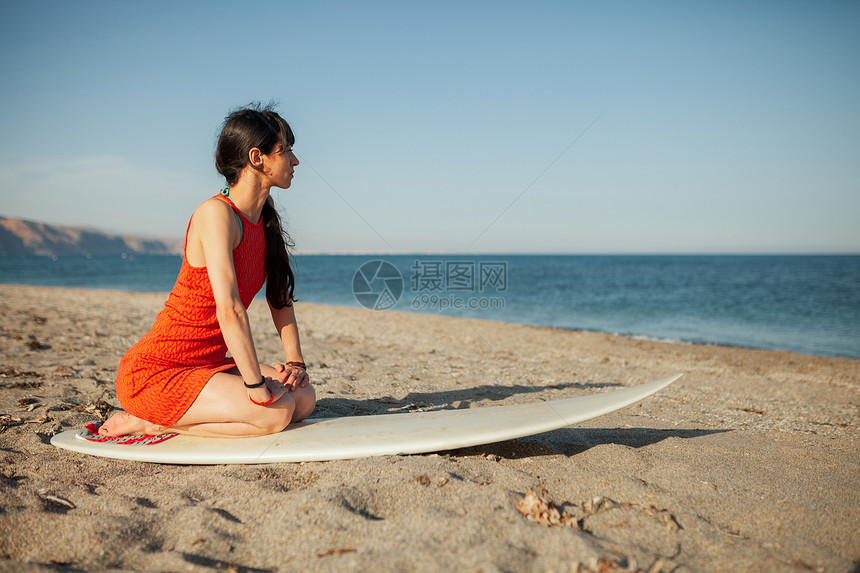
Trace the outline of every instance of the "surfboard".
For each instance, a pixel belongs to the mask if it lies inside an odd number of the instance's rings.
[[[71,430],[55,435],[50,441],[56,447],[101,457],[167,464],[206,465],[221,464],[254,464],[351,459],[375,456],[428,453],[498,442],[548,432],[601,416],[637,402],[667,386],[682,376],[678,375],[615,391],[527,404],[406,413],[311,419],[289,426],[284,431],[267,436],[247,438],[209,438],[181,435],[156,443],[141,442],[131,445],[93,442],[83,438],[87,430]]]

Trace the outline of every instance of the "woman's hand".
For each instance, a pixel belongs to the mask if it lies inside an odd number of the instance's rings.
[[[264,378],[265,384],[259,387],[247,389],[249,400],[259,405],[267,405],[277,400],[286,393],[286,389],[281,386],[277,381],[271,378]]]
[[[277,374],[278,382],[289,392],[293,392],[298,389],[306,387],[309,382],[309,377],[305,369],[293,366],[281,364],[275,364],[274,368]]]

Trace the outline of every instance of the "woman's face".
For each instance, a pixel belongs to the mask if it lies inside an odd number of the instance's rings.
[[[281,144],[279,144],[271,154],[265,155],[269,169],[268,174],[273,186],[285,189],[290,187],[293,178],[294,168],[300,164],[292,150],[292,146],[285,147]]]

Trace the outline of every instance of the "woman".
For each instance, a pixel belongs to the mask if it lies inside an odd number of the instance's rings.
[[[291,149],[295,139],[289,125],[272,109],[244,108],[227,116],[216,149],[216,166],[229,186],[197,207],[186,230],[184,257],[177,281],[151,331],[127,353],[121,362],[117,378],[117,394],[124,411],[116,413],[99,428],[100,435],[159,434],[170,432],[217,437],[259,436],[282,431],[289,423],[305,419],[315,407],[315,395],[303,361],[293,304],[294,278],[280,221],[269,194],[272,187],[289,188],[298,162]],[[258,363],[246,309],[266,281],[266,296],[276,328],[282,340],[286,361],[271,367]]]

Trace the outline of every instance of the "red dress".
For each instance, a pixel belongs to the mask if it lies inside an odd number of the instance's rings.
[[[130,414],[158,425],[171,426],[181,418],[198,396],[203,387],[214,374],[235,367],[235,360],[226,357],[227,349],[217,318],[214,298],[206,267],[192,267],[184,256],[176,283],[150,331],[126,353],[120,364],[117,377],[117,395],[121,405]],[[262,217],[256,225],[247,220],[228,198],[216,195],[229,203],[240,219],[242,230],[240,245],[232,252],[240,298],[246,310],[264,283],[266,244]]]

